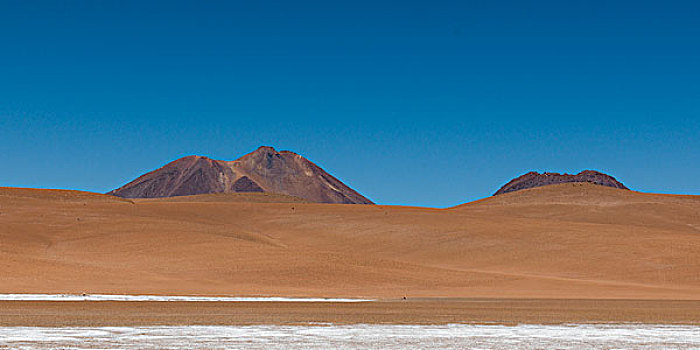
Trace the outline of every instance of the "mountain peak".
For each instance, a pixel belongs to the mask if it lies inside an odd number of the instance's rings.
[[[574,175],[565,173],[561,174],[552,172],[546,172],[542,173],[531,171],[512,180],[498,190],[494,195],[496,195],[537,187],[563,183],[578,182],[586,182],[609,187],[628,190],[626,186],[611,176],[601,172],[593,170],[585,170]]]
[[[252,153],[278,153],[276,149],[275,148],[271,146],[266,146],[264,145],[259,147]]]
[[[136,198],[166,197],[214,193],[249,192],[270,192],[296,196],[312,202],[327,203],[362,204],[373,204],[373,203],[310,161],[291,151],[277,151],[271,146],[262,146],[234,161],[215,160],[201,156],[188,156],[174,161],[154,171],[150,172],[123,186],[108,193],[119,197]]]

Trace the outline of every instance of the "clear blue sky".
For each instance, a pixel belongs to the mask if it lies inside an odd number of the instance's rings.
[[[299,152],[378,203],[435,206],[448,206],[488,196],[512,178],[530,170],[568,172],[592,169],[608,172],[633,189],[652,192],[700,194],[700,1],[287,1],[2,1],[0,6],[0,185],[75,189],[106,192],[172,160],[192,154],[232,160],[264,144]]]

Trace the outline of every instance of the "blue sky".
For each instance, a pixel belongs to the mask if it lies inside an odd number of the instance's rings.
[[[632,189],[651,192],[700,194],[700,27],[698,2],[592,1],[540,1],[533,5],[520,1],[293,1],[151,2],[109,1],[0,1],[0,171],[1,186],[64,188],[106,192],[172,160],[193,153],[219,159],[234,159],[264,144],[301,153],[377,203],[445,207],[488,196],[512,178],[530,170],[568,172],[595,169],[610,173]]]

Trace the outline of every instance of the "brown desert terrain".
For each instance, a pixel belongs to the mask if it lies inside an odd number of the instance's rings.
[[[77,327],[195,325],[258,325],[262,324],[305,325],[322,323],[343,324],[450,324],[458,323],[515,325],[523,323],[530,324],[591,323],[635,323],[700,325],[700,301],[640,300],[552,299],[420,299],[388,300],[357,303],[261,302],[112,302],[0,301],[0,326]]]
[[[566,183],[508,193],[448,209],[385,206],[304,203],[293,197],[279,196],[280,204],[272,194],[223,194],[157,199],[128,199],[77,191],[0,188],[0,293],[71,293],[330,297],[359,297],[383,300],[375,304],[397,309],[426,307],[426,300],[452,302],[457,315],[475,314],[463,298],[514,301],[531,304],[536,299],[572,306],[570,315],[590,313],[584,305],[621,300],[615,307],[592,307],[604,315],[619,307],[621,314],[663,315],[664,305],[674,305],[682,315],[658,317],[672,321],[698,315],[700,295],[700,196],[646,194],[585,183]],[[1,302],[0,314],[15,314],[13,307],[32,303]],[[491,319],[503,321],[503,305],[496,306]],[[373,307],[362,304],[338,306],[338,310]],[[56,303],[69,309],[78,304]],[[406,296],[409,302],[397,301]]]

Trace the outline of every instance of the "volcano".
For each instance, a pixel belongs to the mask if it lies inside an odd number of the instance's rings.
[[[304,157],[291,151],[277,151],[273,147],[264,146],[234,161],[215,160],[202,156],[189,156],[173,161],[158,169],[143,175],[121,187],[106,194],[127,198],[155,198],[220,193],[267,192],[283,194],[298,197],[311,202],[347,204],[374,204],[370,200],[360,194]]]

